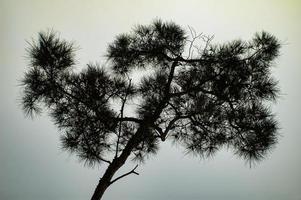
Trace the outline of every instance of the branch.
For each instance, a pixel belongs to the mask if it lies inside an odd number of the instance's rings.
[[[209,58],[201,58],[203,57],[197,58],[186,58],[186,59],[178,55],[176,57],[172,57],[162,52],[156,52],[158,51],[154,52],[153,53],[163,56],[167,61],[172,62],[178,62],[195,63],[208,63],[210,61],[211,63],[215,63],[218,61],[214,60],[209,60]],[[136,50],[132,52],[135,53],[139,55],[146,55],[153,52],[152,51],[140,50]]]
[[[135,171],[138,166],[138,163],[132,170],[127,173],[124,174],[120,176],[113,180],[109,183],[110,185],[122,178],[128,175],[133,174],[139,175],[140,174]]]
[[[131,79],[129,79],[129,84],[125,94],[124,97],[121,97],[122,103],[120,111],[120,115],[122,119],[123,117],[125,104],[127,100],[128,95],[128,91],[131,86]],[[119,122],[119,127],[117,141],[115,154],[115,158],[117,158],[118,155],[119,145],[121,135],[122,125],[122,121]]]
[[[191,115],[185,115],[177,116],[170,121],[167,126],[165,130],[164,129],[164,133],[163,131],[161,135],[161,140],[164,141],[166,140],[166,137],[168,133],[173,127],[173,126],[176,122],[177,121],[181,119],[191,118],[189,117],[193,116],[193,114],[189,114]]]
[[[168,133],[173,127],[173,126],[176,122],[177,121],[181,119],[191,118],[194,114],[190,114],[188,115],[179,115],[175,117],[169,122],[164,131],[163,132],[162,128],[157,125],[153,124],[152,127],[158,132],[159,136],[158,136],[161,140],[163,143],[166,139],[166,137]]]
[[[153,118],[157,118],[161,115],[160,114],[171,97],[170,94],[170,88],[172,81],[174,77],[175,69],[178,64],[178,61],[179,57],[177,57],[173,63],[172,63],[170,71],[167,82],[164,89],[164,96],[163,98],[157,107],[153,115]]]
[[[104,158],[99,157],[100,160],[109,164],[111,164],[111,161],[103,159]]]
[[[193,52],[192,48],[194,45],[194,41],[195,43],[196,39],[200,38],[202,35],[202,33],[201,33],[197,35],[196,36],[196,32],[192,27],[188,26],[188,27],[190,31],[190,33],[192,37],[191,41],[189,40],[186,41],[190,42],[190,46],[189,47],[187,59],[190,59],[188,58],[192,57]]]
[[[212,37],[208,36],[203,36],[202,38],[205,43],[205,47],[203,48],[204,50],[202,51],[207,51],[208,48],[210,44],[214,37],[214,35],[210,36]]]
[[[202,84],[192,87],[184,91],[182,91],[175,93],[171,93],[170,96],[173,97],[177,97],[187,94],[191,92],[202,92],[206,94],[217,95],[214,92],[201,88],[201,85],[205,83],[202,83]],[[206,82],[209,81],[208,79]]]
[[[171,67],[170,73],[169,75],[167,84],[165,90],[165,95],[168,95],[170,93],[170,89],[171,83],[174,77],[175,69],[178,64],[177,59],[173,62],[173,63]]]
[[[183,114],[170,102],[168,102],[168,103],[174,111],[177,116]]]

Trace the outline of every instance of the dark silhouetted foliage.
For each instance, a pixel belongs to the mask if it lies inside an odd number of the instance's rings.
[[[62,146],[67,150],[78,155],[86,164],[93,165],[104,162],[110,165],[98,185],[92,199],[100,199],[106,188],[118,179],[135,172],[136,167],[128,173],[112,180],[115,173],[125,162],[130,157],[134,160],[142,161],[149,155],[157,152],[159,143],[168,139],[185,146],[188,151],[204,157],[210,156],[222,147],[232,149],[238,155],[249,161],[261,160],[277,141],[277,122],[266,103],[276,100],[278,91],[277,82],[271,76],[270,68],[278,54],[280,45],[275,37],[265,32],[256,34],[249,42],[238,40],[220,45],[212,45],[212,37],[197,34],[190,28],[191,35],[174,23],[157,20],[147,26],[138,25],[131,33],[119,35],[108,47],[106,55],[109,61],[106,68],[91,64],[79,73],[74,73],[74,45],[61,39],[53,32],[40,33],[37,41],[32,43],[28,50],[30,65],[24,77],[22,103],[25,113],[29,115],[41,112],[42,107],[46,108],[56,125],[64,132],[61,136]],[[142,78],[134,74],[135,70],[143,70],[147,72]]]

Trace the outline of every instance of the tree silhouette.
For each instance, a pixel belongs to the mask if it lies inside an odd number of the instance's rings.
[[[129,159],[140,161],[157,152],[159,143],[169,139],[184,146],[188,151],[204,157],[210,156],[222,147],[230,148],[238,155],[249,161],[261,160],[277,141],[277,123],[268,107],[267,102],[276,100],[278,92],[277,83],[271,76],[270,68],[278,54],[280,45],[275,37],[265,32],[258,34],[249,42],[238,40],[221,45],[212,45],[212,38],[202,34],[198,35],[190,28],[190,37],[181,27],[174,23],[157,20],[147,26],[137,25],[131,33],[119,35],[108,47],[106,56],[109,61],[108,68],[89,63],[85,69],[77,73],[73,69],[75,65],[73,44],[61,39],[54,32],[40,33],[38,39],[30,44],[28,50],[30,65],[22,81],[23,85],[22,105],[26,114],[31,116],[42,111],[42,107],[47,109],[58,128],[63,131],[61,138],[63,148],[75,154],[88,165],[92,165],[104,163],[108,165],[95,190],[92,200],[100,200],[107,188],[116,181],[130,174],[139,174],[135,171],[138,165],[131,171],[118,177],[113,177],[120,167]],[[139,78],[135,72],[145,72]]]

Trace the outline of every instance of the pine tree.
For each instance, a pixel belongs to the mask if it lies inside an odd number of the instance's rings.
[[[257,161],[262,159],[277,141],[277,123],[267,104],[268,102],[276,100],[278,92],[277,82],[271,76],[270,68],[278,54],[280,45],[275,37],[265,32],[257,34],[248,42],[237,40],[220,45],[212,44],[212,38],[201,34],[197,35],[190,27],[190,37],[183,28],[172,22],[164,22],[157,20],[147,26],[141,25],[137,26],[129,33],[119,35],[108,47],[106,56],[109,62],[106,67],[100,67],[96,64],[88,64],[86,68],[80,72],[75,73],[74,45],[59,38],[55,32],[40,32],[37,40],[27,48],[30,61],[29,67],[22,81],[23,85],[22,103],[25,113],[30,116],[40,113],[44,107],[62,133],[61,140],[64,149],[75,154],[88,165],[107,164],[107,169],[100,179],[91,200],[99,200],[110,185],[116,181],[130,174],[139,174],[135,171],[138,165],[131,171],[119,177],[113,176],[127,160],[140,161],[157,152],[159,143],[168,139],[181,144],[190,152],[205,157],[210,156],[223,147],[231,149],[239,156],[249,161]],[[137,72],[144,72],[142,77],[137,78]],[[202,41],[201,45],[197,45],[197,40]]]

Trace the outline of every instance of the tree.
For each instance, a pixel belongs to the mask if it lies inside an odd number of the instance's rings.
[[[131,33],[119,35],[108,47],[106,55],[109,61],[108,67],[100,67],[95,64],[88,64],[86,68],[78,73],[73,71],[75,64],[73,44],[61,39],[54,32],[40,33],[37,41],[32,42],[28,50],[30,65],[22,81],[23,85],[22,105],[26,114],[31,116],[42,111],[42,107],[45,107],[59,129],[63,131],[61,141],[64,149],[76,154],[88,165],[103,164],[108,165],[95,190],[92,200],[99,200],[110,185],[129,174],[137,174],[136,168],[121,176],[114,178],[115,173],[121,168],[130,157],[135,161],[141,161],[158,151],[159,142],[168,139],[183,145],[188,151],[204,157],[213,155],[221,147],[231,148],[234,153],[249,161],[257,161],[262,159],[277,141],[277,123],[266,102],[276,100],[278,92],[277,83],[271,76],[270,68],[278,54],[280,45],[275,37],[265,32],[258,34],[249,42],[238,40],[221,45],[212,45],[212,38],[201,34],[197,36],[194,29],[190,28],[191,37],[176,23],[157,20],[147,26],[137,25]],[[135,76],[135,71],[146,72],[140,79]],[[197,45],[197,40],[202,41],[201,45]]]

